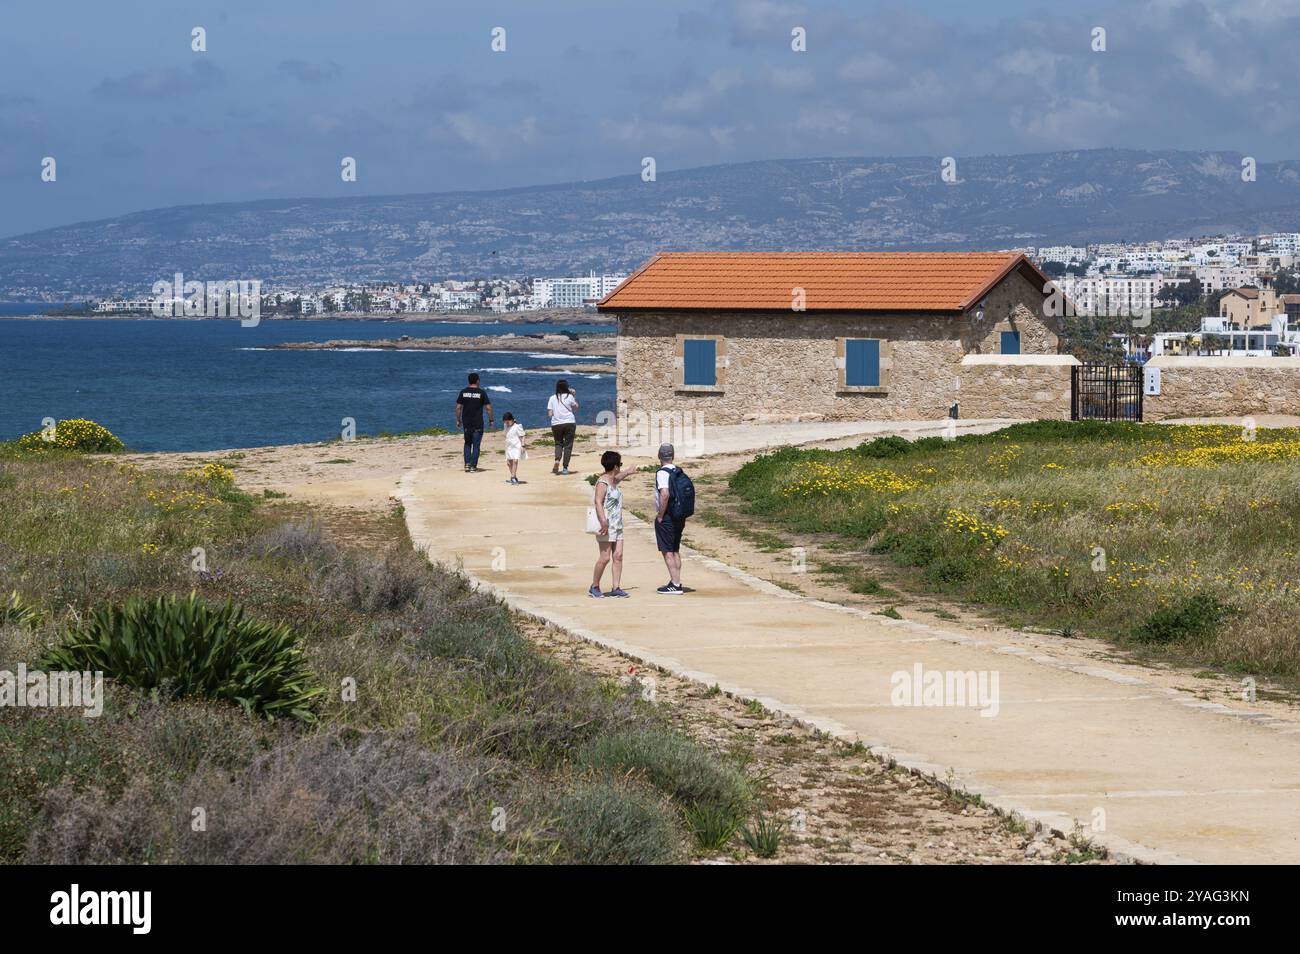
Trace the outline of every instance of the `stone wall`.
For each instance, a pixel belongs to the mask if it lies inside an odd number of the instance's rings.
[[[1019,330],[1024,354],[1055,354],[1058,344],[1055,322],[1042,316],[1043,293],[1016,271],[988,294],[982,318],[934,313],[870,315],[796,312],[764,313],[641,313],[619,316],[617,392],[620,411],[701,413],[709,424],[753,421],[926,419],[944,417],[953,403],[961,400],[963,417],[1017,416],[967,400],[962,361],[967,354],[997,353],[1002,330]],[[839,338],[879,338],[888,343],[881,355],[888,368],[887,385],[871,392],[840,387],[836,345]],[[719,386],[711,389],[683,388],[679,384],[678,335],[721,336]],[[1009,389],[991,384],[990,372],[980,372],[974,394],[1004,399]]]
[[[1019,355],[972,355],[962,358],[960,398],[962,418],[1069,419],[1071,410],[1071,368],[1080,362],[1068,355],[1025,354]]]
[[[1263,414],[1300,415],[1300,358],[1160,356],[1152,359],[1147,366],[1160,369],[1161,394],[1144,396],[1144,419],[1149,421],[1185,417],[1238,417]]]

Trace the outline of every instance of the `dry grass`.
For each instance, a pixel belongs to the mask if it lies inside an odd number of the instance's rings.
[[[255,618],[287,624],[301,637],[311,671],[325,688],[317,727],[248,717],[236,707],[159,692],[148,696],[109,682],[103,717],[87,719],[77,710],[4,708],[0,722],[0,860],[13,862],[256,863],[579,861],[663,862],[685,858],[686,833],[674,780],[580,764],[572,755],[606,736],[664,732],[665,715],[629,690],[542,655],[521,633],[504,605],[415,553],[403,536],[376,551],[338,543],[305,519],[301,509],[243,495],[218,471],[195,475],[141,470],[119,461],[50,454],[27,460],[0,450],[0,483],[7,515],[0,527],[0,594],[17,591],[36,619],[0,625],[0,670],[29,664],[93,607],[135,596],[197,593],[214,602],[235,601]],[[401,524],[390,515],[357,516],[377,524],[359,536],[393,540]],[[726,766],[702,752],[693,765]]]
[[[836,452],[786,450],[759,459],[741,469],[731,483],[754,514],[795,532],[828,533],[865,545],[914,570],[917,584],[998,609],[1013,621],[1116,638],[1146,653],[1293,679],[1300,677],[1299,518],[1291,501],[1300,499],[1300,433],[1292,430],[1247,432],[1223,426],[1086,425],[1040,422],[986,435],[907,442],[895,437]]]

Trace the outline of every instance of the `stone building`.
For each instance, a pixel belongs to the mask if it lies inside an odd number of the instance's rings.
[[[959,403],[961,417],[1058,416],[1068,412],[1069,358],[1057,357],[1059,331],[1044,290],[1049,280],[1025,255],[1015,253],[661,253],[600,301],[598,308],[618,321],[617,381],[619,412],[693,412],[716,424],[752,421],[933,419],[944,417]],[[976,370],[964,357],[1007,354],[1008,376],[980,361]],[[1024,414],[1026,403],[1042,403],[1043,414]]]
[[[1247,330],[1259,327],[1268,327],[1274,316],[1286,312],[1287,307],[1270,283],[1265,280],[1262,287],[1243,287],[1227,291],[1220,300],[1220,313],[1229,319],[1233,328]]]

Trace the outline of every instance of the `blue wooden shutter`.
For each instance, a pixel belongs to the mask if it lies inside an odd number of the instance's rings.
[[[683,342],[684,375],[683,380],[684,385],[711,386],[716,385],[716,341],[712,340],[688,339]]]
[[[1020,333],[1017,331],[1003,331],[1001,334],[1001,354],[1008,355],[1017,355],[1021,353],[1020,338]]]
[[[847,339],[845,343],[845,385],[851,387],[878,387],[880,383],[880,341],[876,339]]]

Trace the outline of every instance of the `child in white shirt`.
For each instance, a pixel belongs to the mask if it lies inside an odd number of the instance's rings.
[[[503,427],[505,431],[505,452],[510,475],[509,484],[518,485],[517,469],[519,461],[528,457],[524,443],[525,437],[525,430],[515,419],[512,413],[508,412],[503,417]]]

